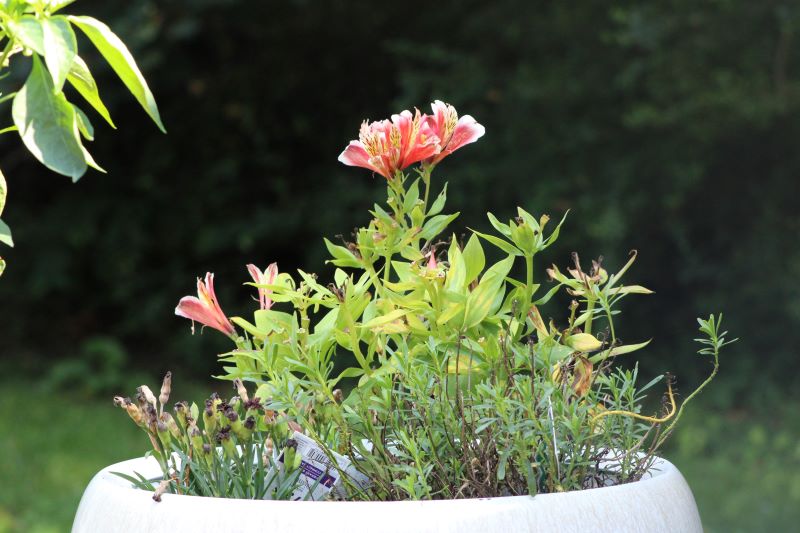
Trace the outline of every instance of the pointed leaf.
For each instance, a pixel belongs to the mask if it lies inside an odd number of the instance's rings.
[[[66,79],[77,91],[106,121],[112,128],[116,128],[107,109],[100,98],[96,83],[86,64],[80,56],[75,56],[70,70]]]
[[[454,219],[458,217],[460,213],[459,212],[449,215],[437,215],[430,218],[423,227],[419,235],[420,238],[427,241],[431,240],[442,232]]]
[[[479,239],[474,233],[468,241],[462,252],[463,259],[466,266],[466,283],[468,284],[475,280],[483,270],[485,266],[485,256]]]
[[[18,41],[24,46],[43,56],[45,52],[43,32],[41,22],[32,15],[26,15],[17,20],[8,20],[7,25]]]
[[[475,234],[493,244],[502,250],[507,253],[516,256],[520,256],[524,254],[512,244],[502,239],[492,235],[486,234],[474,230],[470,230]]]
[[[0,214],[2,214],[6,202],[7,192],[7,185],[4,176],[0,170]]]
[[[133,57],[123,42],[103,23],[91,17],[85,16],[69,16],[69,21],[78,26],[89,38],[151,118],[162,132],[166,132],[161,120],[155,100]]]
[[[10,228],[0,219],[0,243],[6,244],[7,246],[12,247],[14,246]]]
[[[447,194],[447,183],[445,183],[444,187],[431,206],[426,216],[432,216],[436,215],[441,212],[446,202]]]
[[[467,299],[467,306],[464,323],[464,328],[470,328],[482,322],[487,316],[491,310],[495,302],[506,277],[513,266],[514,256],[510,255],[505,259],[492,266],[483,276],[479,284],[469,295]]]
[[[25,84],[15,97],[11,108],[14,122],[25,145],[34,156],[47,167],[54,171],[70,177],[76,182],[85,172],[87,165],[76,127],[77,118],[74,110],[62,93],[55,94],[50,75],[45,70],[37,56],[34,56],[32,70]]]
[[[51,74],[56,91],[61,91],[77,52],[77,41],[71,26],[65,17],[61,16],[41,19],[44,50],[44,55],[47,67]]]

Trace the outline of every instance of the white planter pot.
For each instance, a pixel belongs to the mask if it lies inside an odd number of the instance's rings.
[[[692,493],[680,472],[668,461],[659,458],[649,474],[639,482],[609,487],[561,493],[482,499],[389,502],[364,502],[262,501],[223,499],[165,494],[160,503],[153,501],[151,493],[134,488],[125,480],[110,473],[114,471],[131,474],[135,471],[150,477],[158,477],[160,472],[157,462],[151,458],[129,460],[104,468],[91,481],[84,493],[73,524],[73,533],[156,532],[256,532],[317,533],[434,532],[497,533],[530,532],[546,533],[637,532],[702,533],[702,526]]]

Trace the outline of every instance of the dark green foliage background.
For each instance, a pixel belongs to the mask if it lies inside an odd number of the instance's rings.
[[[177,299],[194,291],[194,277],[215,271],[219,298],[229,315],[252,309],[244,264],[278,261],[281,268],[328,272],[321,237],[345,234],[367,220],[366,208],[384,195],[382,179],[335,161],[363,118],[378,119],[439,97],[486,125],[486,137],[441,164],[437,179],[451,181],[450,208],[463,212],[458,227],[487,228],[486,210],[508,219],[517,205],[556,217],[572,210],[559,245],[548,259],[564,266],[575,249],[587,260],[602,253],[609,269],[620,267],[634,247],[641,256],[630,277],[658,294],[627,303],[620,336],[628,342],[656,338],[642,363],[649,373],[673,370],[688,390],[708,367],[693,354],[694,316],[723,310],[728,328],[743,340],[726,352],[715,397],[723,405],[733,405],[746,393],[767,394],[795,388],[800,337],[800,149],[800,7],[794,2],[715,1],[585,2],[464,1],[387,3],[328,1],[145,0],[117,3],[82,0],[69,9],[105,20],[131,47],[157,98],[169,135],[160,135],[96,54],[84,52],[119,130],[113,132],[91,113],[99,137],[89,149],[110,174],[88,174],[77,186],[42,169],[11,134],[2,139],[0,166],[9,180],[9,204],[4,217],[15,232],[16,248],[2,251],[9,264],[0,284],[0,367],[45,375],[83,356],[91,369],[99,346],[110,345],[116,367],[157,373],[168,368],[202,377],[217,370],[214,354],[229,347],[214,331],[191,338],[187,322],[172,316]],[[21,83],[28,59],[17,57],[18,75],[5,84]],[[561,317],[563,308],[551,307],[548,314]]]

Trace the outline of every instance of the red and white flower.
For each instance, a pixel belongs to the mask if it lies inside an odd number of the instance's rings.
[[[253,264],[248,264],[247,268],[255,283],[259,285],[274,285],[278,272],[277,263],[271,263],[263,272]],[[271,308],[273,304],[271,297],[272,289],[259,286],[258,290],[260,309],[267,310]]]
[[[222,310],[215,295],[213,283],[214,273],[207,273],[204,282],[198,277],[197,282],[197,297],[191,296],[183,297],[175,309],[175,314],[218,330],[234,339],[237,335],[232,324]]]
[[[465,115],[459,118],[455,108],[437,99],[432,105],[433,115],[425,115],[425,120],[439,140],[440,149],[435,155],[425,160],[427,164],[434,165],[458,149],[477,140],[485,134],[485,128],[469,115]]]
[[[414,115],[406,110],[398,114],[392,115],[391,120],[386,120],[362,123],[358,140],[353,140],[340,155],[338,160],[346,165],[367,168],[389,179],[393,178],[395,173],[413,164],[434,156],[440,149],[439,139],[432,130],[426,118],[417,109]]]

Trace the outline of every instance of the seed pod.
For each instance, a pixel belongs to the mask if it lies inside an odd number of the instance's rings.
[[[191,424],[187,432],[189,436],[193,450],[198,454],[200,453],[202,449],[204,444],[201,431],[199,429],[195,424]]]
[[[242,423],[242,427],[240,432],[236,433],[238,438],[245,442],[249,441],[252,436],[256,423],[254,416],[250,416]]]
[[[158,421],[158,417],[155,406],[147,402],[144,407],[144,421],[149,429],[154,432],[156,431],[156,425]]]
[[[164,446],[165,450],[169,450],[169,447],[171,443],[171,435],[166,423],[160,420],[156,423],[157,432],[158,436]]]
[[[186,401],[180,401],[175,404],[174,409],[179,426],[180,425],[181,429],[186,430],[188,423],[187,419],[188,418],[188,409]]]
[[[156,399],[154,395],[147,385],[142,385],[137,388],[137,400],[140,404],[140,408],[144,404],[151,404],[154,408],[157,407]]]
[[[209,434],[213,434],[218,425],[217,422],[216,413],[215,413],[210,400],[206,402],[206,407],[203,412],[203,419],[205,431]]]
[[[166,492],[169,487],[170,483],[169,479],[163,480],[155,490],[153,496],[152,495],[153,500],[157,502],[161,502],[161,496]]]
[[[241,379],[239,378],[235,378],[233,384],[234,382],[234,388],[236,389],[239,396],[244,403],[249,403],[249,398],[248,393]]]
[[[237,438],[244,440],[249,439],[249,434],[244,430],[244,426],[241,420],[236,412],[231,408],[225,411],[225,416],[230,425],[231,431],[235,434]]]
[[[128,414],[135,424],[141,427],[145,427],[145,421],[142,412],[139,407],[131,402],[127,404],[125,408]]]
[[[263,462],[268,463],[267,457],[271,457],[274,450],[274,444],[272,438],[267,437],[264,443],[264,452],[265,458]]]
[[[297,442],[293,439],[288,439],[285,445],[283,455],[283,461],[286,469],[290,472],[294,470],[300,466],[298,459],[302,457],[296,454]]]
[[[237,457],[237,451],[235,445],[230,437],[230,428],[225,428],[217,434],[217,440],[221,445],[225,454],[229,459],[233,459]]]
[[[202,445],[202,456],[210,469],[213,462],[212,452],[212,448],[210,444],[207,443]]]
[[[113,399],[114,406],[124,408],[128,405],[126,404],[131,402],[129,398],[124,398],[120,396],[115,396]]]
[[[171,391],[172,379],[172,375],[170,370],[165,375],[163,379],[161,388],[160,392],[159,401],[162,407],[167,404]]]
[[[182,433],[175,420],[168,412],[163,412],[161,415],[161,421],[166,424],[169,431],[173,438],[180,441],[182,438]]]

